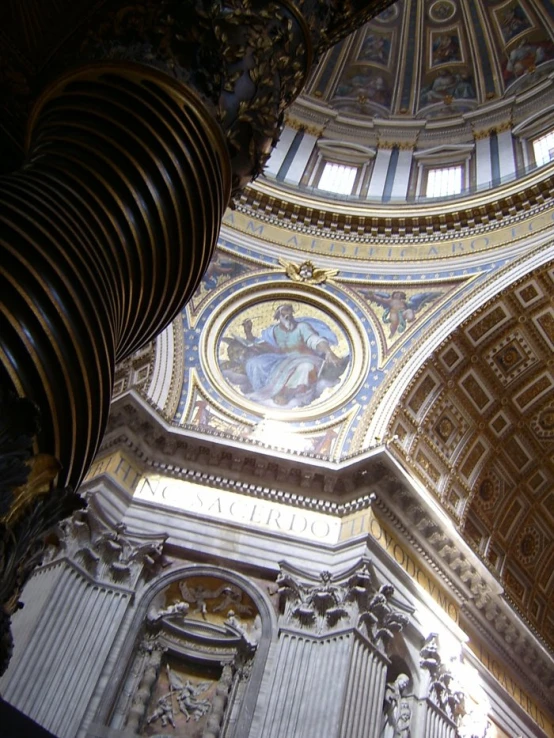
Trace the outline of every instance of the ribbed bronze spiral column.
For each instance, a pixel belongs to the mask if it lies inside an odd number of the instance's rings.
[[[278,137],[284,110],[302,89],[314,58],[392,0],[103,0],[76,0],[83,4],[85,22],[62,38],[52,29],[53,46],[46,43],[38,57],[48,60],[39,81],[53,80],[35,106],[29,126],[26,165],[20,172],[0,179],[0,601],[0,670],[9,657],[10,639],[7,620],[17,605],[18,591],[32,567],[37,545],[45,531],[78,504],[77,496],[62,490],[77,487],[92,459],[105,428],[115,364],[162,330],[191,296],[208,263],[231,192],[237,193],[260,171]],[[26,38],[27,13],[13,13],[13,35]],[[0,84],[28,78],[26,72],[7,74]],[[48,27],[53,18],[38,18],[36,28]]]
[[[41,409],[38,447],[61,461],[60,483],[76,487],[93,457],[104,428],[110,401],[114,363],[157,334],[174,316],[194,290],[210,258],[230,191],[230,164],[224,137],[198,97],[184,86],[145,66],[94,64],[59,80],[37,103],[30,125],[28,166],[0,182],[0,289],[3,318],[1,366],[18,393],[33,400]]]

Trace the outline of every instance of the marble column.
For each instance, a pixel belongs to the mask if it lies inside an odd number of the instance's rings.
[[[390,161],[392,153],[392,149],[379,148],[376,156],[367,194],[368,199],[380,199],[383,195]]]
[[[476,185],[477,189],[489,188],[492,181],[491,151],[490,148],[490,138],[489,135],[477,138],[475,143],[476,171]]]
[[[358,630],[353,629],[322,637],[292,632],[282,632],[270,690],[271,695],[261,733],[264,738],[316,738],[362,738],[378,735],[383,717],[383,701],[388,660]]]

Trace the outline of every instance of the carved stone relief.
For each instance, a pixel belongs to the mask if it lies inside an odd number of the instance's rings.
[[[140,577],[147,581],[169,563],[162,552],[166,536],[129,533],[124,523],[119,523],[112,527],[105,523],[90,506],[87,510],[79,510],[71,517],[58,524],[57,535],[53,537],[47,550],[44,563],[49,563],[62,556],[66,556],[96,580],[109,582],[123,586],[134,586]]]
[[[144,623],[142,644],[127,682],[127,692],[133,694],[127,713],[126,729],[134,730],[138,735],[158,736],[167,732],[187,738],[216,738],[223,735],[230,708],[241,693],[240,683],[248,680],[260,633],[260,617],[253,600],[236,585],[221,578],[206,576],[194,576],[171,583],[157,596],[149,609]]]
[[[326,633],[340,627],[358,627],[383,654],[394,635],[408,624],[408,616],[394,607],[390,602],[395,590],[391,584],[378,585],[369,560],[363,558],[355,567],[338,575],[323,570],[318,576],[297,570],[283,562],[276,582],[280,610],[283,622],[317,634]]]

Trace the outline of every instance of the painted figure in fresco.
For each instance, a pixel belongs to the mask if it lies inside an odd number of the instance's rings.
[[[409,701],[405,696],[405,692],[408,686],[410,679],[406,674],[400,673],[393,682],[387,683],[385,691],[384,706],[384,724],[382,732],[382,738],[410,738],[410,732],[411,710]]]
[[[454,14],[455,10],[454,6],[449,2],[438,2],[433,5],[430,11],[431,16],[433,20],[438,21],[443,21],[448,19]]]
[[[384,35],[378,34],[369,34],[364,41],[359,57],[359,58],[364,60],[378,63],[386,66],[388,64],[390,48],[390,39]]]
[[[407,327],[407,323],[414,321],[417,313],[426,303],[435,301],[444,293],[438,292],[427,292],[419,293],[408,298],[405,291],[400,290],[396,290],[391,293],[368,290],[362,290],[362,294],[372,301],[385,308],[382,318],[383,322],[390,326],[390,330],[389,337],[391,338],[397,333],[403,333]]]
[[[511,50],[506,61],[503,70],[504,78],[507,84],[529,72],[533,72],[538,65],[554,57],[554,44],[549,41],[538,43],[532,43],[522,40],[516,47]]]
[[[471,99],[475,98],[475,92],[471,76],[466,72],[460,72],[454,73],[449,67],[439,72],[431,84],[421,89],[420,101],[422,105],[430,104],[438,102],[444,102],[447,98],[458,99]]]
[[[242,273],[246,270],[244,265],[236,261],[229,259],[225,259],[221,254],[216,252],[215,256],[210,263],[202,279],[202,285],[206,291],[215,289],[221,282],[226,281],[235,277]]]
[[[352,67],[342,79],[337,89],[336,94],[337,97],[347,97],[375,103],[388,108],[391,103],[391,93],[387,80],[370,68],[359,65]]]
[[[515,4],[505,10],[501,19],[501,28],[504,40],[506,43],[520,33],[530,28],[531,25],[525,13],[519,4]]]
[[[278,307],[274,315],[275,324],[263,329],[259,337],[252,331],[252,320],[243,321],[244,338],[235,336],[223,338],[227,345],[228,360],[220,363],[221,368],[226,379],[240,388],[247,398],[270,407],[274,406],[291,408],[308,405],[320,396],[324,389],[336,385],[349,363],[350,358],[337,356],[332,349],[338,342],[335,335],[328,325],[321,320],[310,317],[296,317],[292,304],[283,304]]]
[[[395,3],[384,10],[378,15],[376,16],[375,20],[385,23],[385,22],[389,22],[395,19],[398,15],[398,8]]]
[[[432,65],[434,66],[446,63],[461,61],[461,54],[459,38],[455,35],[440,35],[433,40],[432,49]]]

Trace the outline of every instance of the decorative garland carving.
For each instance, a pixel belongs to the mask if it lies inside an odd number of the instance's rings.
[[[437,633],[431,633],[426,639],[423,647],[420,652],[420,666],[429,673],[428,696],[453,722],[458,723],[465,712],[464,705],[464,693],[456,684],[451,669],[443,662],[439,652],[438,637]]]
[[[81,58],[133,60],[160,68],[194,89],[209,106],[225,132],[233,169],[233,194],[237,194],[252,179],[258,176],[279,136],[285,110],[301,91],[315,57],[371,16],[390,4],[387,0],[372,3],[304,0],[275,2],[257,2],[250,0],[148,0],[123,6],[119,2],[111,3],[107,15],[105,7],[100,10],[79,50]]]

